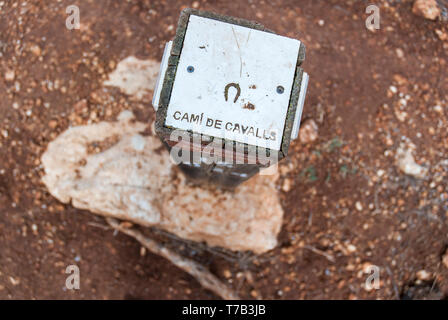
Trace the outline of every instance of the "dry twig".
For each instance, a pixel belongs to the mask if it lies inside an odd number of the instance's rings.
[[[181,269],[193,276],[203,287],[213,292],[225,300],[234,300],[239,299],[237,294],[223,283],[213,274],[195,261],[185,258],[176,253],[159,243],[149,238],[145,237],[142,233],[135,229],[125,227],[116,220],[112,218],[105,218],[111,227],[135,239],[152,253],[159,255],[165,258]]]
[[[332,255],[327,253],[312,246],[308,245],[304,245],[303,247],[319,255],[323,256],[328,260],[333,263],[335,263],[335,259]]]

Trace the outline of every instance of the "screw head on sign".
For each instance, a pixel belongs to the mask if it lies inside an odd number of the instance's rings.
[[[276,90],[278,94],[283,94],[284,92],[284,87],[282,86],[278,86]]]

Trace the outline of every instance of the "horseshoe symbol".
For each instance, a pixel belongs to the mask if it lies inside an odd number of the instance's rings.
[[[234,83],[230,83],[228,84],[227,84],[224,91],[225,101],[228,101],[228,92],[230,88],[230,87],[234,87],[237,91],[237,93],[234,99],[234,103],[236,103],[241,93],[241,89],[239,85],[240,84]]]

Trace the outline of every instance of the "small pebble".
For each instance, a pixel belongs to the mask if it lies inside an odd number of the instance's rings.
[[[447,250],[444,255],[442,259],[442,261],[445,267],[448,269],[448,250]]]
[[[230,271],[231,270],[225,269],[223,272],[224,277],[228,279],[231,278],[232,275]]]
[[[427,272],[429,271],[423,270],[421,270],[416,273],[417,279],[423,281],[427,281],[431,280],[431,273]]]
[[[7,70],[5,73],[5,80],[8,81],[13,81],[15,78],[15,72],[12,70]]]

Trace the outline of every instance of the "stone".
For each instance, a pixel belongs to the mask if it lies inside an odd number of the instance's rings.
[[[40,56],[42,51],[40,47],[36,44],[35,44],[30,47],[30,51],[36,56]]]
[[[318,127],[314,120],[310,119],[311,120],[308,120],[300,127],[299,136],[300,141],[305,144],[313,142],[318,138]]]
[[[282,190],[285,192],[289,192],[291,190],[291,186],[292,184],[291,179],[287,178],[286,177],[282,185]]]
[[[448,40],[448,33],[443,31],[439,29],[436,29],[435,32],[438,37],[441,41],[445,41]]]
[[[119,62],[115,70],[109,74],[109,79],[102,84],[105,86],[111,86],[120,88],[124,93],[138,100],[145,98],[150,98],[150,95],[154,88],[158,75],[160,66],[160,62],[151,59],[145,60],[141,60],[133,56],[130,56]]]
[[[432,278],[432,274],[425,270],[419,270],[416,274],[418,280],[423,281],[430,281]]]
[[[437,105],[433,107],[433,110],[439,114],[443,116],[444,114],[443,108],[439,105]]]
[[[14,80],[15,78],[15,74],[14,70],[9,69],[5,72],[5,76],[4,77],[7,82],[10,82]]]
[[[401,171],[406,174],[414,177],[418,179],[422,179],[427,175],[428,169],[416,163],[414,158],[412,154],[412,149],[402,142],[396,152],[396,164]]]
[[[349,253],[353,253],[356,252],[357,249],[356,246],[352,245],[354,244],[351,244],[347,245],[347,250]]]
[[[257,175],[233,191],[227,191],[190,185],[176,165],[172,164],[168,152],[157,137],[142,134],[151,125],[136,121],[131,111],[124,111],[115,122],[106,122],[69,128],[49,144],[41,159],[46,174],[41,178],[51,194],[63,203],[70,203],[76,208],[88,210],[94,213],[124,220],[145,226],[153,226],[170,232],[182,238],[194,241],[203,241],[212,246],[218,246],[232,250],[250,250],[256,253],[263,253],[275,247],[277,243],[277,235],[281,228],[283,216],[283,211],[276,188],[277,175]]]
[[[423,17],[430,20],[435,20],[440,16],[441,12],[436,0],[416,0],[413,5],[412,12],[416,15]]]
[[[446,250],[446,251],[442,258],[442,261],[445,267],[448,269],[448,250]]]

